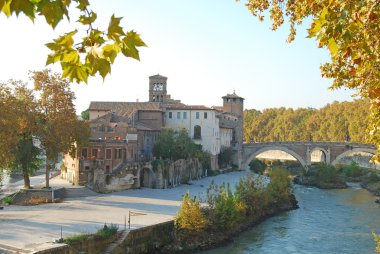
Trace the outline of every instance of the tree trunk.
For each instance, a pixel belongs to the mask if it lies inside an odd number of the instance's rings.
[[[27,171],[23,170],[24,187],[26,189],[30,189],[30,180],[29,175]]]
[[[51,167],[50,160],[51,162],[50,157],[47,156],[46,159],[46,171],[45,180],[46,182],[45,187],[47,188],[51,187],[49,186],[50,174],[50,169]]]

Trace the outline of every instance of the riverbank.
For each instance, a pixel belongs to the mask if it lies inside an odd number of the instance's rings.
[[[95,232],[106,223],[119,225],[119,228],[124,228],[125,217],[128,216],[128,211],[136,212],[146,214],[144,215],[131,217],[131,229],[137,229],[172,220],[176,214],[181,203],[182,195],[188,192],[192,195],[199,197],[204,197],[207,187],[213,179],[215,183],[221,184],[223,182],[230,183],[231,186],[235,186],[239,179],[248,173],[244,171],[239,171],[202,179],[170,189],[149,189],[145,188],[92,196],[70,198],[66,199],[61,203],[53,203],[36,206],[20,206],[12,205],[4,207],[0,212],[0,249],[4,248],[17,249],[34,252],[42,248],[57,246],[52,242],[61,237],[61,227],[62,229],[63,238],[71,236],[82,232],[91,233]]]
[[[193,253],[213,249],[230,244],[234,241],[233,239],[243,233],[253,228],[263,222],[267,219],[285,212],[299,208],[295,196],[292,194],[289,199],[274,203],[273,203],[271,207],[260,214],[256,214],[255,216],[246,217],[243,221],[231,228],[223,230],[207,230],[202,232],[198,232],[198,234],[189,234],[187,232],[175,229],[173,240],[170,244],[164,246],[157,250],[156,253],[164,254],[182,254]]]

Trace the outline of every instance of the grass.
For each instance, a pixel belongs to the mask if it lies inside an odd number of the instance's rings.
[[[75,235],[67,237],[68,238],[63,239],[63,243],[70,244],[72,244],[85,241],[90,237],[90,234],[86,233],[82,233]]]
[[[97,237],[101,239],[107,239],[114,235],[118,232],[118,226],[114,224],[110,224],[109,226],[106,224],[96,232],[95,237]]]

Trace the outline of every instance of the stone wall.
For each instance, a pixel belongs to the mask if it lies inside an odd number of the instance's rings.
[[[187,183],[192,180],[199,179],[204,176],[204,171],[200,162],[196,159],[181,159],[171,163],[166,161],[158,160],[154,162],[155,164],[153,169],[157,176],[156,184],[155,188],[165,188],[174,187],[178,185],[183,183]]]
[[[204,177],[204,171],[200,162],[196,159],[183,159],[172,162],[168,160],[156,160],[151,163],[145,163],[128,166],[116,174],[107,174],[102,170],[93,170],[93,180],[89,187],[97,192],[104,193],[144,187],[151,188],[167,188],[174,187],[180,184],[187,183],[192,180]]]
[[[58,188],[60,189],[55,189],[51,190],[47,189],[23,189],[16,193],[12,201],[12,204],[17,205],[33,205],[43,203],[51,203],[54,197],[54,201],[59,201],[65,198],[66,192],[65,188]]]
[[[153,253],[157,250],[173,241],[174,237],[173,235],[174,231],[174,220],[162,223],[153,225],[137,229],[131,230],[123,242],[113,249],[112,254],[142,254]],[[64,244],[59,244],[55,247],[35,252],[35,254],[76,254],[80,253],[93,254],[102,254],[112,242],[115,242],[122,231],[119,231],[119,234],[111,239],[103,240],[96,239],[92,237],[83,242],[74,244],[71,246]]]
[[[158,224],[150,226],[133,230],[130,231],[123,243],[120,244],[111,254],[141,254],[154,253],[158,250],[163,246],[168,244],[174,240],[174,221],[170,221]]]

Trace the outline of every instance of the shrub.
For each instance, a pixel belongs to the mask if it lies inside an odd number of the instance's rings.
[[[236,187],[236,191],[235,193],[236,199],[243,203],[245,205],[246,211],[250,216],[256,213],[260,213],[263,209],[262,195],[263,191],[264,184],[263,179],[265,178],[261,177],[255,178],[253,174],[249,174],[245,177],[240,179]]]
[[[216,222],[221,228],[229,229],[233,227],[233,225],[237,222],[242,218],[242,214],[246,212],[243,203],[242,203],[235,199],[235,197],[231,191],[229,183],[227,185],[227,189],[224,183],[219,187],[219,191],[215,198],[215,202],[213,212],[215,216]]]
[[[68,238],[63,239],[63,243],[70,244],[68,245],[73,244],[80,242],[86,241],[90,236],[90,234],[86,233],[81,233],[76,235],[75,235],[67,237]]]
[[[377,173],[373,172],[369,172],[371,173],[368,175],[368,181],[371,183],[379,182],[380,181],[380,177]]]
[[[287,199],[290,197],[292,189],[292,185],[291,181],[289,177],[289,173],[282,167],[276,167],[271,170],[271,171],[269,175],[270,177],[270,182],[267,187],[266,190],[268,192],[270,200],[275,202],[279,201],[283,199]]]
[[[260,160],[256,159],[252,160],[249,164],[250,170],[258,174],[263,174],[263,173],[267,166],[265,163]]]
[[[353,162],[349,165],[343,165],[341,169],[344,175],[348,177],[358,177],[362,176],[365,172],[366,171],[361,168],[360,168],[356,162]]]
[[[10,196],[7,196],[2,199],[2,204],[5,205],[10,205],[12,202],[12,198],[13,200],[12,196],[8,195]]]
[[[118,230],[118,226],[114,224],[110,224],[110,226],[107,225],[107,224],[103,224],[105,225],[97,231],[95,235],[96,238],[105,239],[107,239],[116,234]]]
[[[323,163],[319,163],[317,166],[316,173],[317,180],[318,182],[327,183],[331,183],[335,182],[339,180],[339,177],[338,172],[333,165],[331,165]]]
[[[200,203],[195,197],[193,199],[187,192],[183,197],[183,199],[180,208],[175,218],[175,222],[180,228],[185,230],[191,233],[197,233],[203,230],[208,226],[209,222],[208,220],[202,211]]]

